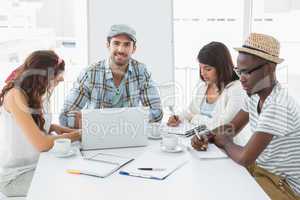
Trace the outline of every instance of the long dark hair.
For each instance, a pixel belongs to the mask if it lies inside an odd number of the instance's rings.
[[[197,58],[199,63],[205,64],[211,66],[215,68],[217,73],[217,82],[216,84],[220,92],[223,91],[224,87],[229,83],[235,80],[238,80],[239,78],[236,74],[233,69],[233,63],[231,55],[228,49],[223,43],[219,42],[210,42],[201,48],[198,54]],[[204,80],[202,76],[200,72],[200,77],[204,82]]]
[[[48,91],[50,85],[50,81],[54,79],[57,75],[64,71],[65,67],[64,61],[60,59],[54,51],[46,50],[42,50],[40,51],[36,51],[32,53],[27,57],[25,61],[18,69],[14,78],[8,81],[1,91],[0,96],[0,106],[4,105],[3,104],[4,98],[8,91],[13,88],[17,88],[24,93],[27,99],[29,110],[35,122],[40,129],[44,131],[44,127],[45,121],[43,115],[43,109],[42,98],[44,94]]]

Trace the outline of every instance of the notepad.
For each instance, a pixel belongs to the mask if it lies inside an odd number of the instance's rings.
[[[227,154],[220,149],[214,144],[209,144],[208,147],[207,151],[198,151],[193,148],[190,143],[186,145],[190,153],[194,156],[200,159],[215,159],[228,158]]]
[[[104,153],[98,153],[91,154],[88,156],[83,156],[71,162],[67,169],[68,170],[77,170],[83,173],[92,175],[104,178],[110,175],[119,169],[123,166],[135,159],[117,155]]]
[[[180,126],[175,127],[171,127],[166,124],[164,124],[161,126],[161,130],[164,132],[168,132],[170,134],[174,134],[188,137],[193,135],[197,132],[201,132],[207,129],[205,125],[194,125],[190,123],[186,122],[183,122],[178,125]]]
[[[132,176],[137,177],[151,179],[159,180],[163,180],[182,167],[188,162],[187,155],[185,154],[176,154],[164,153],[159,150],[154,148],[155,149],[151,149],[143,154],[119,172],[122,175]],[[163,168],[164,170],[153,171],[149,170],[139,170],[139,168],[146,168],[144,167],[155,168]]]

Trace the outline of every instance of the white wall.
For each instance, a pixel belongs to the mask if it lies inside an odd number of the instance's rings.
[[[43,6],[38,10],[36,19],[36,23],[37,27],[42,28],[51,27],[55,29],[57,38],[58,37],[74,37],[75,35],[75,26],[76,28],[75,21],[75,4],[78,3],[73,1],[75,0],[43,0]]]
[[[173,48],[173,29],[172,25],[173,21],[173,15],[172,0],[153,0],[149,1],[133,0],[120,1],[118,0],[88,0],[88,35],[89,63],[92,63],[107,56],[106,41],[107,34],[111,25],[116,24],[127,24],[135,29],[137,33],[137,50],[133,57],[142,62],[148,65],[148,69],[152,72],[152,77],[158,84],[169,85],[174,82]],[[172,90],[164,88],[164,94]]]

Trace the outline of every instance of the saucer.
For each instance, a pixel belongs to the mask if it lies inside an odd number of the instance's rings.
[[[70,151],[64,154],[59,153],[55,152],[56,151],[52,149],[48,152],[52,153],[55,157],[61,158],[68,157],[72,156],[76,154],[76,149],[70,148],[72,149],[68,150]]]
[[[162,135],[155,136],[151,135],[148,135],[149,140],[150,139],[157,140],[162,139]]]
[[[184,146],[182,145],[178,145],[175,147],[171,149],[164,147],[166,146],[161,145],[161,150],[165,152],[173,153],[182,152],[184,150]]]

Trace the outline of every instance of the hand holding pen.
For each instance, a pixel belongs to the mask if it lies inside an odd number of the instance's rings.
[[[173,107],[174,106],[169,106],[169,110],[171,111],[171,115],[168,120],[167,125],[170,126],[174,127],[178,126],[181,122],[181,119],[180,121],[179,116],[175,115],[175,113]]]
[[[214,140],[215,134],[211,132],[211,131],[207,129],[201,133],[200,133],[194,129],[196,132],[192,139],[191,140],[191,144],[193,148],[199,151],[206,151],[208,148],[208,143],[212,143]]]

